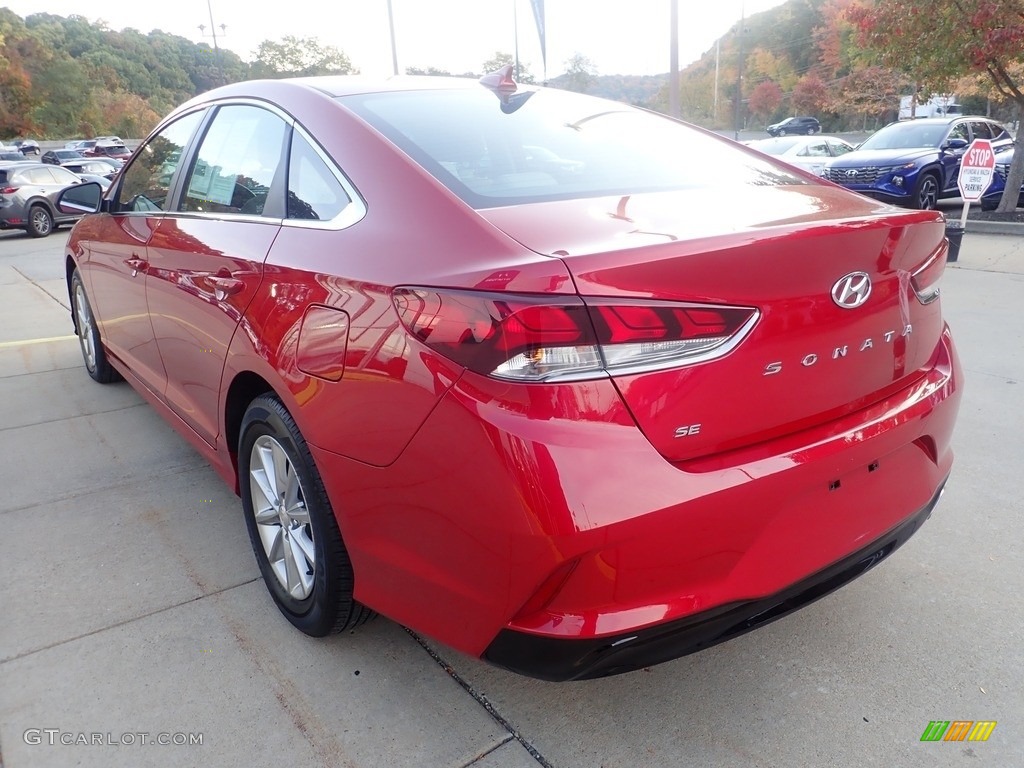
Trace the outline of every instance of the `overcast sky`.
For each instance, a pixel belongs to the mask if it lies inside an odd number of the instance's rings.
[[[218,36],[218,43],[248,61],[261,40],[279,40],[285,36],[314,37],[343,51],[364,74],[391,74],[392,61],[386,0],[335,0],[331,3],[302,0],[272,4],[250,0],[184,0],[170,4],[156,2],[108,3],[73,0],[15,0],[5,5],[22,17],[39,12],[84,16],[91,21],[104,20],[111,29],[134,28],[144,33],[157,29],[210,44],[211,10],[215,27],[226,26],[226,34]],[[399,68],[431,66],[457,73],[476,71],[498,51],[514,53],[517,25],[520,58],[539,79],[544,71],[530,0],[392,0]],[[566,59],[578,52],[591,59],[600,74],[657,74],[669,71],[670,0],[545,0],[548,77],[564,72]],[[698,58],[744,14],[749,15],[782,4],[783,0],[679,0],[679,60],[681,69]]]

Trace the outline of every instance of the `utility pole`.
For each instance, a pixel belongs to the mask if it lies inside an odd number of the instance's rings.
[[[714,96],[713,119],[715,125],[718,126],[719,96],[719,70],[720,48],[720,37],[716,42],[715,70],[714,87]]]
[[[679,82],[678,43],[678,0],[670,0],[670,60],[669,107],[671,117],[679,119],[681,115],[680,105]]]
[[[743,41],[745,21],[745,7],[741,2],[741,18],[738,31],[738,54],[737,71],[736,88],[734,108],[735,140],[739,142],[739,134],[741,127],[742,78],[744,63]]]

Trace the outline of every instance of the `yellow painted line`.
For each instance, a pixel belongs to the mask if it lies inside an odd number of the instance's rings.
[[[24,340],[0,342],[0,349],[56,342],[75,339],[77,340],[77,336],[73,334],[71,335]]]

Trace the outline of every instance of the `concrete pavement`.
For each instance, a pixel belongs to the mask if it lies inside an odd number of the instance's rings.
[[[71,328],[61,266],[64,231],[44,240],[0,233],[0,489],[0,767],[11,768],[58,766],[471,766],[479,768],[626,766],[1024,766],[1024,664],[1021,467],[1024,463],[1024,312],[1024,237],[969,230],[943,281],[943,300],[966,370],[965,394],[955,440],[957,459],[944,499],[919,533],[889,561],[828,598],[765,628],[696,655],[631,674],[571,685],[542,683],[488,667],[380,618],[351,634],[316,641],[300,634],[279,616],[258,576],[238,502],[211,470],[125,383],[100,387],[86,376]],[[987,742],[929,743],[919,739],[931,720],[992,720],[998,723]]]

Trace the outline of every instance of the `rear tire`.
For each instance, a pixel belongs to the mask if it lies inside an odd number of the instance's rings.
[[[53,230],[54,225],[53,218],[48,209],[44,205],[36,204],[31,207],[29,211],[28,222],[28,231],[29,235],[35,238],[40,238],[48,236]]]
[[[353,599],[354,573],[323,483],[304,438],[283,404],[272,394],[258,396],[249,406],[241,424],[238,457],[241,498],[253,550],[266,585],[279,609],[294,626],[307,635],[319,637],[357,627],[373,617],[374,613]]]

